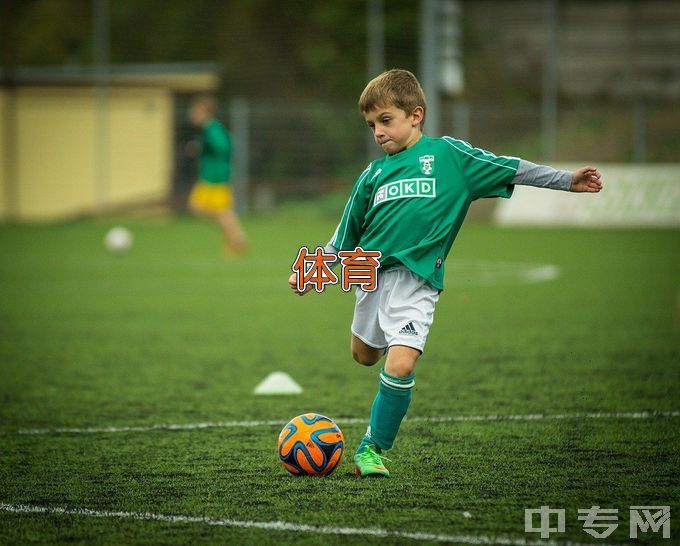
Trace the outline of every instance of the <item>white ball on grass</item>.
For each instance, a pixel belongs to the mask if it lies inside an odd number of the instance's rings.
[[[104,246],[110,253],[121,254],[130,250],[133,244],[133,240],[134,238],[132,232],[126,228],[121,226],[117,226],[110,229],[106,234],[104,240]]]

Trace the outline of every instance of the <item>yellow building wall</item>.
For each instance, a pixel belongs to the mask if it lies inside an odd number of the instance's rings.
[[[6,112],[7,92],[0,88],[0,221],[7,216],[7,205],[6,201],[7,195],[7,190],[5,177],[6,175],[6,149],[5,134]]]
[[[173,105],[170,93],[160,90],[136,89],[119,89],[111,98],[110,104],[109,133],[110,151],[109,162],[109,200],[115,204],[127,204],[139,199],[150,199],[168,195],[170,191],[173,160],[172,155]]]
[[[163,89],[135,88],[111,88],[103,101],[92,87],[24,87],[19,89],[16,104],[17,128],[16,133],[17,208],[13,216],[26,220],[42,220],[59,219],[162,197],[168,194],[171,186],[173,105],[170,92]]]
[[[48,219],[65,217],[86,210],[94,205],[94,98],[92,93],[85,89],[69,88],[20,88],[16,102],[17,135],[16,142],[16,158],[18,209],[14,215],[21,219]]]

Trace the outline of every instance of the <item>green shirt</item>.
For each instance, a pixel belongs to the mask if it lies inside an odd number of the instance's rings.
[[[226,130],[218,120],[213,118],[206,123],[203,129],[201,140],[201,151],[199,159],[199,171],[200,179],[206,182],[213,183],[225,183],[229,181],[231,177],[231,167],[230,163],[231,155],[231,145],[230,138]]]
[[[330,242],[337,250],[352,250],[359,246],[366,250],[382,252],[381,267],[387,268],[402,264],[436,288],[443,289],[444,263],[472,201],[485,197],[510,197],[514,187],[512,183],[519,164],[519,158],[498,156],[451,137],[435,138],[423,136],[415,145],[399,153],[373,161],[356,181],[340,222]]]

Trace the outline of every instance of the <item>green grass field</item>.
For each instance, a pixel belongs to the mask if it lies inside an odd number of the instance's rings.
[[[326,242],[337,216],[299,205],[247,220],[253,251],[243,259],[223,258],[214,226],[190,219],[86,221],[55,226],[0,226],[0,544],[410,544],[443,541],[478,544],[540,542],[538,533],[524,533],[524,509],[545,506],[566,509],[566,531],[549,536],[555,543],[679,543],[680,475],[680,231],[652,230],[501,229],[472,222],[465,226],[447,263],[447,288],[441,297],[425,354],[419,362],[413,403],[391,456],[391,480],[357,480],[350,457],[362,435],[376,386],[378,368],[361,368],[349,356],[349,329],[354,297],[336,288],[298,299],[286,287],[291,263],[300,246]],[[288,418],[312,410],[335,418],[349,445],[342,466],[329,478],[293,478],[281,468],[275,452],[277,434]],[[672,540],[650,531],[631,541],[628,508],[632,505],[671,505]],[[619,527],[605,541],[586,534],[576,510],[596,505],[619,509]],[[298,396],[254,396],[252,390],[269,372],[287,371],[305,390]],[[131,254],[111,256],[101,246],[105,231],[119,221],[131,228],[137,238]],[[560,273],[556,279],[532,282],[545,265]],[[216,426],[171,430],[153,425],[189,425],[209,422]],[[94,431],[108,427],[139,427],[135,430]]]

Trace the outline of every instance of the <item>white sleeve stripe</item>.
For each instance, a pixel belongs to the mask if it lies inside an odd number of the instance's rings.
[[[340,222],[336,227],[334,232],[331,238],[328,243],[328,244],[332,244],[335,242],[338,235],[339,228],[340,226]]]
[[[336,229],[336,235],[334,236],[333,245],[337,248],[342,248],[346,235],[349,223],[349,219],[356,195],[358,192],[361,185],[366,178],[370,169],[370,164],[362,173],[352,195],[345,208],[341,220]],[[343,229],[342,244],[336,239],[338,230],[343,221],[345,222],[345,228]]]
[[[454,142],[457,142],[451,137],[444,137],[442,139],[455,149],[462,153],[468,155],[476,160],[490,163],[500,167],[506,168],[514,172],[518,169],[505,165],[503,165],[492,160],[477,157],[465,150],[456,145]],[[518,159],[508,156],[494,156],[498,159]]]

